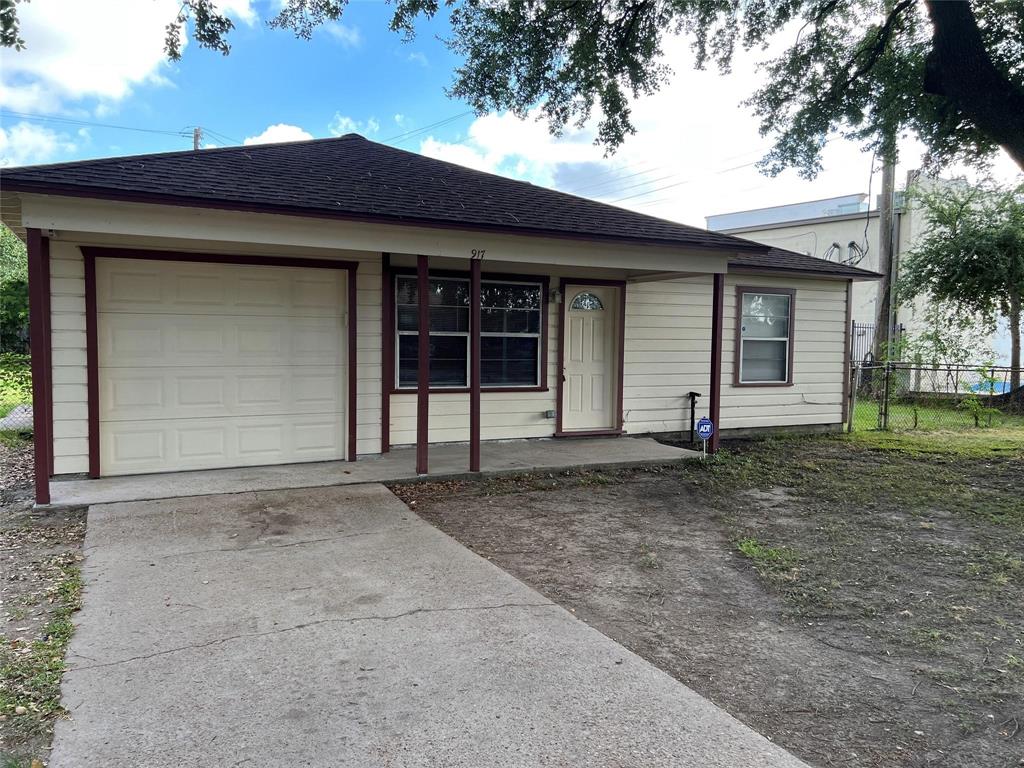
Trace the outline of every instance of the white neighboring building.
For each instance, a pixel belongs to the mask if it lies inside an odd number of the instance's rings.
[[[879,213],[877,208],[871,208],[868,194],[857,193],[843,196],[737,212],[706,216],[706,225],[709,230],[739,236],[779,248],[802,253],[826,260],[879,272]],[[924,212],[905,200],[905,191],[897,191],[894,209],[894,270],[898,271],[903,257],[913,249],[928,225]],[[852,319],[857,324],[875,324],[882,281],[853,283]],[[924,300],[918,300],[909,306],[896,306],[894,323],[913,335],[924,330]],[[1000,331],[988,340],[1001,363],[1009,360],[1009,337],[1001,323]],[[919,171],[911,171],[907,177],[907,185],[921,184],[936,185],[944,182],[920,176]],[[870,340],[854,340],[854,349],[870,348]]]

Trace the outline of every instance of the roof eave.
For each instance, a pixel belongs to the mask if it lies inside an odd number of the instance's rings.
[[[767,265],[757,267],[729,264],[729,273],[766,274],[776,275],[784,274],[796,277],[802,277],[818,279],[849,280],[879,280],[883,278],[882,274],[864,270],[850,271],[846,272],[822,271],[789,268],[780,266],[776,267]]]

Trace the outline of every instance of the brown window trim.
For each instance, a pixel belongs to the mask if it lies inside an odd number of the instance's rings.
[[[540,344],[540,360],[538,384],[522,386],[481,386],[481,394],[492,393],[524,393],[547,392],[548,357],[549,307],[550,277],[546,275],[537,275],[495,272],[481,272],[481,282],[494,281],[526,282],[540,284],[542,293]],[[415,395],[417,391],[415,387],[409,388],[398,388],[397,383],[397,358],[395,358],[390,370],[390,385],[386,390],[387,395]],[[387,289],[390,296],[394,296],[397,276],[416,276],[416,268],[391,267]],[[430,277],[469,279],[469,270],[430,269]],[[470,386],[463,387],[429,387],[429,394],[466,394],[471,392]],[[390,333],[389,343],[394,346],[397,333],[397,306],[392,298],[389,327]]]
[[[765,387],[790,387],[794,385],[794,357],[796,289],[767,286],[745,286],[737,285],[736,290],[736,299],[732,386],[738,388]],[[744,293],[756,293],[786,295],[790,296],[788,336],[787,380],[783,382],[741,382],[740,377],[742,361],[741,356],[742,310],[742,298]]]

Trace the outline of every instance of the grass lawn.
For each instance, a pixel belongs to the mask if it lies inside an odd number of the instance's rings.
[[[735,443],[712,461],[602,473],[535,474],[479,482],[395,486],[395,491],[428,520],[815,766],[1017,766],[1024,752],[1024,425],[951,432],[864,432],[842,437],[789,438]]]
[[[970,430],[997,427],[1024,427],[1024,415],[1007,414],[996,410],[982,407],[977,414],[977,424],[973,411],[965,407],[930,405],[900,402],[894,399],[889,406],[889,429],[896,431],[927,431],[961,429]],[[879,426],[879,403],[862,399],[856,402],[854,413],[854,431],[876,430]]]

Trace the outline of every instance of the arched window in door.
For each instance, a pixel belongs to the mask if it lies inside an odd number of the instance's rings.
[[[570,311],[599,311],[604,309],[603,304],[598,296],[590,292],[585,291],[578,294],[574,297],[570,305]]]

